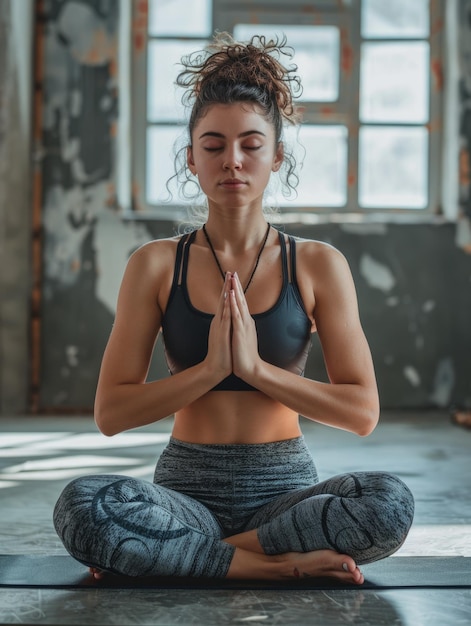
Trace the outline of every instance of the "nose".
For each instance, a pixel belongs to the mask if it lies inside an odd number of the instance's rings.
[[[232,148],[227,150],[223,164],[223,168],[226,170],[240,170],[242,166],[241,157],[239,152],[236,148]]]

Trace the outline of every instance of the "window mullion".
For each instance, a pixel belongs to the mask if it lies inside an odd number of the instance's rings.
[[[345,40],[343,50],[344,61],[342,64],[343,72],[346,68],[350,68],[349,85],[349,95],[346,108],[348,134],[347,179],[347,203],[344,211],[355,213],[359,211],[358,196],[359,164],[359,105],[361,57],[361,0],[357,0],[355,8],[351,16],[350,29],[345,35]],[[347,64],[348,55],[350,55],[349,63]]]

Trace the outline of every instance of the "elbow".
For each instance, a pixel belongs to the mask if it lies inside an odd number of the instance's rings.
[[[94,412],[94,420],[97,427],[100,432],[107,437],[111,437],[118,434],[119,430],[115,427],[115,422],[112,418],[109,411],[105,408],[97,403],[95,403]]]
[[[370,422],[365,422],[360,429],[357,430],[356,434],[361,437],[366,437],[370,435],[374,430],[376,426],[376,423]]]
[[[95,415],[95,423],[100,433],[108,437],[112,437],[119,432],[115,429],[113,429],[109,423],[102,419],[97,415]]]
[[[361,437],[366,437],[370,435],[375,429],[378,423],[379,419],[379,406],[373,406],[363,411],[361,419],[359,423],[359,427],[356,432],[357,435]]]
[[[107,426],[100,425],[100,424],[96,419],[95,422],[101,434],[102,434],[107,437],[111,437],[119,433],[120,432]]]

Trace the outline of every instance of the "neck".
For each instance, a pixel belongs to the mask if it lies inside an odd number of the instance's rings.
[[[215,248],[224,252],[239,253],[259,245],[266,232],[268,223],[263,214],[251,217],[224,216],[222,219],[217,216],[210,214],[206,223],[206,228],[209,235]]]
[[[252,281],[259,264],[260,259],[267,242],[270,231],[270,224],[267,223],[263,240],[259,248],[258,253],[256,257],[253,269],[247,281],[247,283],[244,289],[245,294]],[[205,225],[203,225],[202,229],[208,245],[214,257],[214,259],[219,269],[223,282],[225,279],[225,273],[222,267],[214,246],[208,233]]]

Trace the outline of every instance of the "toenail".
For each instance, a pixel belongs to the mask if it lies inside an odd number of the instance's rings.
[[[343,570],[347,572],[349,571],[347,563],[343,563],[342,566]]]

